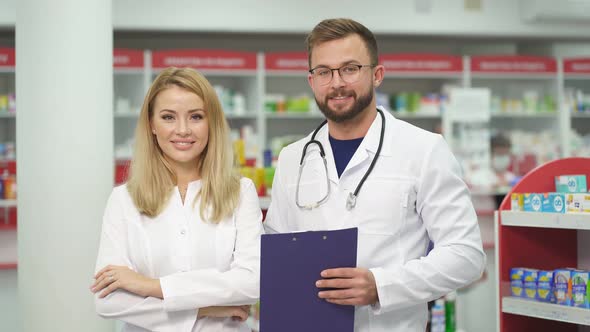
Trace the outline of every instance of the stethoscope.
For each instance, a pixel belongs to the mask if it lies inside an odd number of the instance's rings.
[[[309,210],[316,208],[327,201],[330,193],[330,185],[324,149],[322,143],[315,139],[315,138],[320,129],[328,122],[325,119],[314,131],[310,140],[305,145],[302,152],[296,188],[296,204],[299,208]],[[305,165],[305,160],[307,149],[312,144],[319,146],[319,152],[323,160],[325,170],[326,178],[327,192],[325,196],[317,202],[306,205],[299,204],[299,191],[302,172]],[[379,144],[375,155],[368,169],[357,186],[354,192],[350,192],[346,202],[346,206],[347,210],[350,210],[356,206],[356,202],[359,192],[368,176],[371,172],[377,160],[381,150],[384,138],[385,128],[385,117],[383,113],[379,108],[377,110],[381,117],[382,123]]]

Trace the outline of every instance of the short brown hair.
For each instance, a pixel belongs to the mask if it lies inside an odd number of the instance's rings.
[[[371,64],[374,66],[378,64],[378,51],[377,42],[372,32],[363,25],[351,19],[343,18],[338,18],[334,19],[326,19],[317,24],[307,37],[306,42],[308,53],[308,62],[311,69],[311,59],[313,48],[314,47],[325,42],[341,39],[353,34],[359,35],[364,42],[369,53]]]

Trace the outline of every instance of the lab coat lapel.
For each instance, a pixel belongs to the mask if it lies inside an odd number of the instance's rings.
[[[374,159],[374,155],[377,150],[379,144],[381,127],[381,116],[377,113],[376,117],[368,131],[365,137],[359,146],[351,159],[346,167],[345,172],[350,169],[351,170],[360,165],[365,163],[370,164],[372,155]],[[373,153],[369,154],[369,151]]]

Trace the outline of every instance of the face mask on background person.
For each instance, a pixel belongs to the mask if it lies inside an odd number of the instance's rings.
[[[506,171],[508,167],[510,164],[510,156],[508,155],[496,155],[492,157],[492,166],[494,170],[499,172]]]

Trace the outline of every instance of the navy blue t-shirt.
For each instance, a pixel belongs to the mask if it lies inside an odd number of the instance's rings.
[[[364,138],[364,137],[348,140],[338,140],[329,135],[329,139],[333,154],[338,175],[339,178]]]

